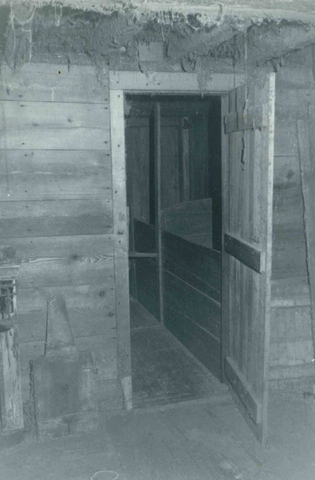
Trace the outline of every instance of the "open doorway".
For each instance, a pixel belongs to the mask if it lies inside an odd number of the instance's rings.
[[[221,379],[221,255],[222,233],[221,191],[221,96],[173,95],[125,95],[127,191],[127,201],[129,209],[129,254],[131,330],[131,349],[133,372],[134,405],[143,404],[143,398],[150,404],[192,399],[207,398],[224,394],[225,390],[217,379]]]
[[[172,248],[168,248],[168,238],[175,238],[163,225],[166,221],[161,206],[161,194],[157,198],[157,238],[153,237],[157,251],[133,252],[135,260],[156,259],[158,266],[158,289],[164,293],[158,296],[158,310],[161,326],[168,328],[200,362],[208,361],[208,368],[227,384],[234,400],[254,434],[262,443],[266,441],[269,373],[268,364],[271,300],[272,214],[275,93],[275,74],[246,78],[241,75],[213,74],[205,86],[204,95],[221,95],[224,130],[222,137],[222,252],[212,248],[209,258],[187,252],[183,246],[192,243],[177,236]],[[110,76],[110,97],[113,186],[113,211],[115,230],[115,256],[117,335],[119,354],[119,377],[122,383],[126,408],[132,408],[131,362],[129,296],[128,234],[126,208],[126,183],[125,126],[124,113],[129,108],[123,104],[125,96],[132,93],[168,92],[168,94],[200,95],[198,76],[194,74],[160,73],[149,78],[138,72],[112,72]],[[161,138],[161,102],[156,102],[154,109],[154,138]],[[155,157],[159,159],[155,173],[156,185],[161,181],[161,142],[155,142]],[[222,291],[217,291],[217,277],[222,275]],[[211,250],[194,243],[194,248],[199,247],[205,253]],[[196,285],[189,285],[192,278],[197,281]],[[221,302],[214,299],[213,294],[217,295]],[[207,302],[198,303],[207,296]],[[147,236],[141,234],[141,241]],[[192,275],[193,265],[196,269]]]

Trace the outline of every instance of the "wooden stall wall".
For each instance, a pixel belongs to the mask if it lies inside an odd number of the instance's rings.
[[[310,312],[310,297],[307,273],[305,235],[303,215],[303,201],[301,183],[297,126],[297,120],[308,117],[308,104],[310,100],[310,93],[315,87],[314,73],[312,69],[313,61],[312,48],[309,47],[288,57],[285,66],[280,69],[276,77],[276,119],[275,142],[274,185],[273,253],[272,276],[273,281],[272,296],[270,364],[271,368],[271,377],[277,378],[298,376],[313,373],[313,354]]]
[[[164,308],[164,322],[166,327],[215,375],[220,379],[221,371],[220,366],[221,358],[220,354],[221,334],[221,254],[214,250],[193,243],[167,232],[163,232],[163,274]]]
[[[27,400],[29,379],[29,361],[44,353],[47,300],[61,293],[65,298],[77,348],[93,352],[98,370],[98,393],[101,410],[121,401],[117,381],[117,350],[115,308],[113,226],[108,87],[108,72],[104,70],[98,79],[92,66],[28,64],[15,74],[3,65],[1,72],[0,107],[0,148],[0,244],[11,246],[22,260],[17,286],[17,305],[23,381],[23,397]]]

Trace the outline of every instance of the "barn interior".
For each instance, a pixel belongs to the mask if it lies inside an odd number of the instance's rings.
[[[158,3],[68,0],[62,4],[41,0],[35,3],[0,1],[0,250],[1,313],[0,326],[0,447],[6,448],[2,466],[8,478],[35,478],[40,472],[30,464],[20,477],[21,464],[13,459],[17,451],[23,460],[36,446],[38,459],[57,451],[50,439],[56,438],[65,453],[55,478],[90,478],[65,469],[69,447],[78,454],[90,441],[99,465],[97,478],[204,478],[208,471],[217,479],[244,478],[314,478],[311,454],[314,443],[314,371],[315,239],[314,162],[315,20],[312,1],[244,1]],[[303,439],[303,466],[294,450],[296,438]],[[279,461],[255,442],[267,445],[269,416],[269,437]],[[129,452],[124,430],[137,445],[137,456]],[[154,450],[145,431],[159,431]],[[107,471],[100,464],[104,449],[108,448]],[[285,414],[295,418],[291,427],[286,425]],[[123,445],[124,457],[119,460],[118,445]],[[290,450],[291,465],[284,462]]]

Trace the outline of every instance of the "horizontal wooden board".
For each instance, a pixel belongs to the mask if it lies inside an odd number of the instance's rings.
[[[84,235],[82,236],[48,237],[12,238],[5,239],[5,244],[14,250],[16,257],[22,259],[18,277],[18,288],[24,288],[66,285],[82,285],[109,282],[114,283],[113,236],[109,235]]]
[[[188,117],[197,113],[204,116],[208,114],[212,104],[212,98],[210,97],[195,99],[184,97],[180,100],[171,99],[169,102],[161,102],[161,127],[172,126],[176,126],[180,127],[181,123],[180,117]],[[129,109],[126,119],[127,125],[133,127],[145,126],[148,125],[148,118],[152,113],[154,107],[154,103],[152,100],[146,101],[142,98],[138,102],[139,96],[135,96],[130,101],[130,96],[127,101]]]
[[[54,258],[57,256],[71,260],[79,260],[84,257],[114,256],[114,235],[77,235],[75,236],[66,236],[23,238],[6,238],[5,242],[5,246],[9,246],[15,251],[15,256],[20,258],[25,263],[40,258]]]
[[[109,115],[109,105],[64,103],[27,102],[5,101],[2,104],[2,120],[0,126],[0,149],[37,149],[42,150],[46,149],[103,150],[110,150]]]
[[[257,128],[258,129],[268,126],[268,113],[267,106],[258,106],[251,110],[244,112],[235,111],[230,113],[224,117],[225,134],[241,131],[250,130]]]
[[[165,262],[169,262],[184,270],[189,274],[201,280],[220,292],[221,290],[221,256],[220,252],[192,243],[168,232],[163,232],[163,259]]]
[[[185,269],[179,266],[175,263],[168,261],[163,261],[163,268],[172,274],[195,288],[201,292],[214,300],[218,303],[222,302],[221,301],[221,284],[213,286],[206,282],[200,279]]]
[[[177,311],[184,316],[188,318],[204,330],[211,334],[219,341],[221,330],[221,309],[219,304],[209,297],[202,293],[198,290],[167,271],[164,271],[163,279],[164,295],[164,304],[166,309],[168,305],[173,310]]]
[[[180,312],[172,309],[167,303],[164,310],[164,321],[165,325],[173,334],[205,367],[209,368],[216,377],[220,379],[221,369],[221,351],[220,344],[217,339],[196,324]]]
[[[242,263],[258,273],[262,273],[265,269],[265,256],[263,252],[249,244],[228,234],[225,234],[224,239],[224,243],[225,251],[231,255]]]
[[[116,337],[115,298],[114,283],[108,283],[99,285],[89,285],[69,287],[50,287],[22,289],[17,288],[17,320],[19,327],[20,341],[24,342],[31,341],[43,341],[45,336],[47,309],[47,302],[59,294],[64,296],[72,327],[75,336],[105,335],[109,338]]]
[[[237,366],[234,362],[230,357],[226,357],[224,364],[224,370],[226,378],[233,388],[234,392],[236,392],[240,401],[244,406],[254,422],[257,424],[261,423],[262,419],[262,405],[255,397],[254,392],[252,392],[251,388],[243,374],[239,371]]]
[[[169,215],[166,221],[162,226],[163,230],[167,231],[176,235],[184,237],[184,236],[200,234],[207,234],[210,238],[212,235],[212,214],[205,212],[199,212],[197,213],[192,213],[181,215]]]
[[[193,91],[200,92],[200,87],[197,73],[156,73],[149,77],[145,74],[141,72],[126,72],[128,71],[115,72],[111,71],[109,74],[110,82],[110,89],[132,91],[173,91],[177,92],[184,91]],[[224,92],[232,89],[244,83],[244,75],[238,74],[219,74],[213,73],[207,80],[206,84],[203,86],[202,91],[217,92]]]
[[[110,154],[104,151],[56,150],[0,150],[0,200],[5,200],[35,197],[55,197],[77,195],[101,195],[110,198],[112,185],[111,164]]]
[[[113,225],[112,214],[112,203],[111,199],[95,198],[91,196],[80,200],[68,200],[22,201],[0,202],[0,238],[19,237],[53,236],[74,235],[85,235],[111,233]]]
[[[156,253],[148,253],[129,251],[129,253],[128,255],[130,259],[145,258],[157,258],[158,254]]]
[[[108,348],[108,353],[112,358],[116,357],[115,353],[115,349],[117,342],[116,338],[112,338],[108,339],[101,335],[95,336],[86,336],[75,338],[75,345],[79,351],[99,351],[104,353],[104,359],[106,355],[106,348]],[[20,342],[21,358],[21,364],[23,359],[22,356],[26,359],[32,359],[44,354],[45,342]]]
[[[21,265],[18,277],[18,281],[20,288],[42,287],[46,287],[64,285],[76,285],[99,284],[103,282],[114,282],[114,262],[113,257],[101,255],[103,256],[78,257],[73,259],[65,258],[58,256],[54,258],[50,257],[46,258],[38,258],[29,260]]]
[[[183,238],[192,243],[198,245],[211,249],[213,248],[213,236],[205,233],[199,233],[197,234],[181,235],[182,237]],[[221,237],[220,240],[219,238],[220,242],[219,244],[221,249]]]
[[[92,336],[103,335],[107,338],[116,338],[116,332],[115,303],[114,292],[111,296],[107,295],[107,304],[102,308],[96,308],[91,304],[81,308],[67,308],[74,337]],[[20,342],[27,342],[44,341],[46,334],[46,310],[32,310],[31,300],[28,313],[19,310],[17,317],[17,322]]]
[[[17,288],[17,314],[22,313],[26,315],[35,311],[42,312],[44,317],[47,307],[47,302],[59,295],[63,295],[65,299],[67,309],[79,312],[86,309],[96,310],[100,312],[104,311],[108,305],[112,305],[114,292],[114,285],[112,281],[98,285],[62,286],[52,287],[41,287],[24,289]],[[115,310],[108,308],[109,314],[115,314]]]
[[[83,65],[72,65],[68,67],[67,65],[26,63],[17,71],[13,72],[9,67],[4,64],[1,69],[0,100],[15,100],[32,101],[55,102],[72,102],[79,103],[86,102],[99,104],[108,102],[108,71],[104,70],[101,75],[100,82],[97,78],[96,70],[93,66]]]
[[[182,215],[196,214],[202,211],[209,212],[211,215],[212,207],[212,198],[206,198],[190,201],[186,201],[176,204],[164,209],[161,213],[162,218],[161,219],[163,228],[164,226],[164,221],[167,225],[167,220],[169,216],[174,217]]]

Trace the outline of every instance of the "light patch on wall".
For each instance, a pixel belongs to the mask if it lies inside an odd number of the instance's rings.
[[[151,42],[149,43],[140,43],[138,49],[139,47],[139,60],[142,62],[156,62],[161,61],[164,59],[165,47],[163,42]]]

